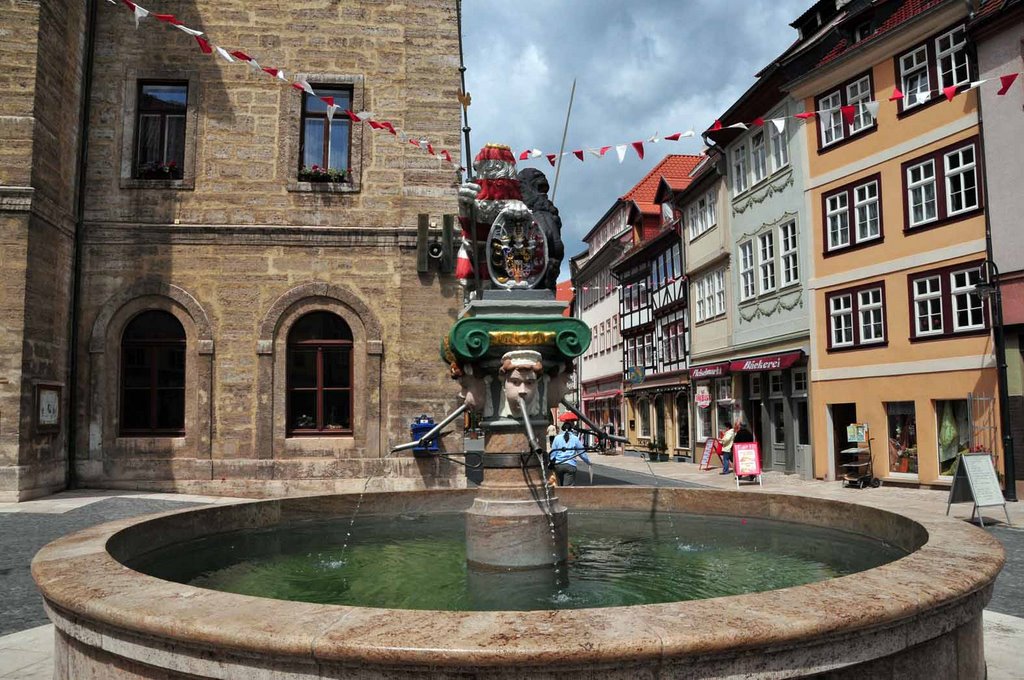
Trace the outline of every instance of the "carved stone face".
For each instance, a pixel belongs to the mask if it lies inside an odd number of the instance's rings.
[[[522,414],[522,406],[525,405],[527,413],[532,411],[532,404],[536,400],[538,381],[535,372],[530,369],[517,367],[506,375],[503,388],[507,402],[511,411],[517,415]]]
[[[463,402],[472,412],[481,413],[484,411],[486,404],[486,382],[483,378],[475,376],[470,371],[459,377],[458,381],[461,387],[459,395]]]

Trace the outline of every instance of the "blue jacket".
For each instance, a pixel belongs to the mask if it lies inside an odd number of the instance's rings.
[[[575,434],[570,432],[568,441],[565,440],[565,434],[562,433],[555,437],[550,450],[550,458],[555,464],[562,463],[567,463],[577,467],[577,453],[588,465],[592,463],[584,450],[584,446],[580,438]]]

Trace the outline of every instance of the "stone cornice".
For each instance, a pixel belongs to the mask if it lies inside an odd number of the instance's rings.
[[[138,244],[209,245],[336,246],[393,247],[416,248],[416,229],[411,227],[340,227],[253,225],[185,225],[118,223],[86,223],[84,233],[84,242],[88,244]]]
[[[26,212],[31,210],[34,188],[29,186],[4,186],[0,185],[0,212]]]

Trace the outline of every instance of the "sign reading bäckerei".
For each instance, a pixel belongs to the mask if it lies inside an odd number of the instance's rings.
[[[766,356],[735,360],[729,364],[729,369],[734,372],[753,371],[766,371],[786,369],[792,366],[803,357],[802,351],[794,351],[776,355]]]

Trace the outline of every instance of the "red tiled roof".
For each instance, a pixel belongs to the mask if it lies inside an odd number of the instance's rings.
[[[855,47],[858,49],[899,27],[911,19],[947,1],[948,0],[902,0],[899,7],[869,36],[859,42],[852,44],[846,39],[841,40],[818,62],[817,66],[822,66],[833,61]]]
[[[571,303],[574,298],[574,293],[571,280],[567,280],[556,283],[555,299],[558,301],[567,302]],[[563,316],[570,317],[570,309],[566,308],[563,312]]]
[[[690,174],[703,157],[703,155],[692,155],[670,154],[663,159],[639,182],[628,192],[622,196],[621,200],[634,202],[643,214],[659,214],[659,209],[653,201],[662,177],[667,181],[673,190],[679,190],[688,186],[691,180]]]

